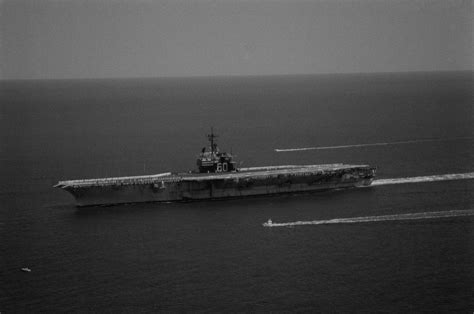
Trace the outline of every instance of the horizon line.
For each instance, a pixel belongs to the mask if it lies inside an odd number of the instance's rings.
[[[0,81],[27,81],[50,80],[108,80],[115,79],[119,80],[134,79],[177,79],[200,78],[228,78],[251,77],[278,77],[301,76],[317,76],[340,75],[366,75],[389,74],[408,74],[439,73],[449,73],[474,72],[473,68],[468,70],[421,70],[399,71],[362,72],[334,72],[312,73],[303,73],[281,74],[247,74],[211,75],[181,75],[159,76],[134,76],[124,77],[120,76],[116,77],[75,77],[53,78],[0,78]]]

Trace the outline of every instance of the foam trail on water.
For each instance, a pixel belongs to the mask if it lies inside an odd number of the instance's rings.
[[[278,148],[274,150],[277,152],[292,152],[296,151],[319,150],[325,150],[336,149],[353,148],[362,147],[377,146],[396,145],[405,144],[418,143],[427,142],[446,141],[450,141],[464,139],[473,139],[474,137],[456,137],[458,138],[442,139],[439,138],[435,139],[419,139],[403,141],[388,142],[370,143],[359,144],[345,145],[334,146],[316,147],[291,148],[282,149]]]
[[[474,209],[469,209],[467,210],[455,210],[445,211],[423,212],[419,213],[397,214],[393,215],[371,216],[362,217],[344,218],[338,218],[326,220],[306,221],[302,221],[278,223],[269,221],[262,224],[265,227],[285,227],[307,225],[317,225],[340,224],[367,223],[373,222],[392,221],[415,220],[431,219],[442,218],[457,217],[474,216]]]
[[[474,179],[474,172],[467,173],[449,174],[427,176],[409,177],[398,178],[382,179],[374,180],[371,185],[374,186],[384,185],[397,184],[415,183],[440,181],[457,180]]]

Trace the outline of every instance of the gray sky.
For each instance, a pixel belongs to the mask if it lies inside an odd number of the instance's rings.
[[[168,1],[134,0],[0,0],[0,45],[1,59],[0,78],[68,78],[248,75],[366,72],[461,70],[473,70],[473,1],[452,1],[448,0],[430,1],[361,0],[357,1],[241,0],[172,0]]]

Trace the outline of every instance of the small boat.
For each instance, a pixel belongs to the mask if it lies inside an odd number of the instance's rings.
[[[25,268],[21,268],[21,271],[26,272],[31,272],[31,269],[27,267],[23,267]]]
[[[272,226],[273,223],[271,219],[268,219],[268,221],[264,223],[263,224],[264,227],[268,227]]]

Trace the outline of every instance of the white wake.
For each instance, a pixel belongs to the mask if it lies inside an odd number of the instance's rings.
[[[270,221],[263,223],[263,227],[286,227],[306,225],[317,225],[340,224],[366,223],[388,221],[420,220],[456,217],[474,216],[474,209],[469,209],[467,210],[455,210],[445,211],[423,212],[419,213],[397,214],[393,215],[371,216],[362,217],[342,218],[338,218],[326,220],[305,221],[287,222],[279,223]]]
[[[435,139],[419,139],[403,141],[387,142],[372,143],[354,144],[348,145],[328,146],[314,147],[292,148],[276,148],[275,151],[278,152],[293,152],[297,151],[318,150],[343,149],[348,148],[366,147],[375,146],[381,146],[394,145],[407,144],[427,142],[450,141],[464,139],[474,139],[474,137],[456,137],[458,138],[443,139],[439,138]]]
[[[417,183],[424,182],[446,181],[453,180],[459,180],[474,179],[474,172],[467,173],[447,174],[437,175],[425,176],[409,177],[382,179],[374,180],[370,186],[375,186],[395,184]]]

